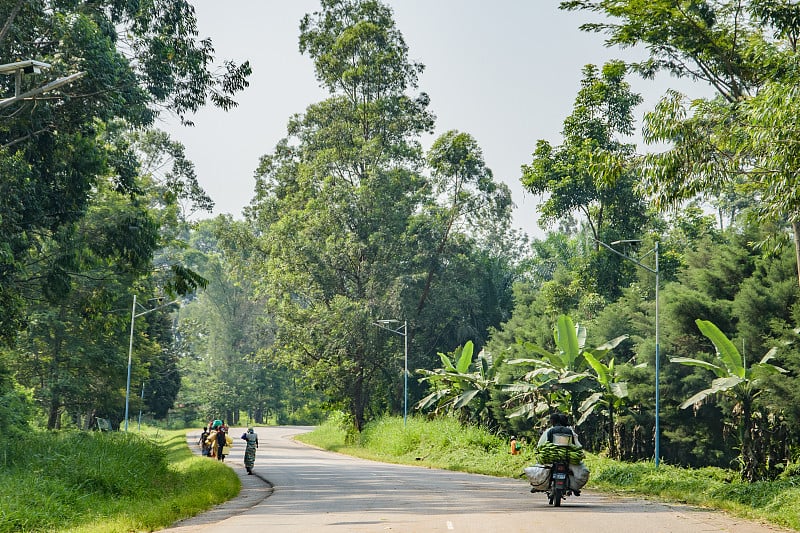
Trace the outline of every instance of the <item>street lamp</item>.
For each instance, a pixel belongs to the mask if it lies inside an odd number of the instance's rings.
[[[45,70],[49,69],[51,65],[44,62],[29,59],[22,61],[0,65],[0,74],[13,75],[15,78],[15,95],[11,97],[0,99],[0,109],[19,101],[25,99],[53,90],[61,86],[71,82],[83,76],[85,72],[79,72],[63,77],[57,79],[40,87],[22,93],[22,84],[21,82],[23,74],[38,74]]]
[[[131,315],[131,322],[129,348],[127,371],[127,379],[125,403],[125,421],[124,428],[126,432],[128,431],[129,409],[129,403],[131,376],[132,360],[132,353],[134,330],[135,318],[142,316],[162,308],[180,302],[177,299],[168,303],[163,304],[151,309],[146,310],[136,313],[136,308],[137,304],[136,300],[136,296],[134,293]],[[157,298],[154,300],[160,300],[163,298]]]
[[[655,467],[658,468],[660,461],[660,430],[659,417],[660,395],[660,363],[659,340],[659,242],[656,241],[653,249],[644,256],[654,253],[655,263],[654,268],[642,263],[637,259],[629,256],[615,249],[611,245],[642,242],[638,239],[628,240],[620,240],[612,242],[610,245],[596,239],[593,239],[596,243],[618,255],[632,262],[638,266],[655,275],[655,436],[654,440],[655,454]]]
[[[404,337],[404,426],[406,425],[407,417],[407,411],[408,389],[407,381],[408,373],[408,340],[407,321],[403,321],[401,326],[390,326],[390,324],[399,324],[400,320],[390,319],[385,320],[377,320],[374,325]]]

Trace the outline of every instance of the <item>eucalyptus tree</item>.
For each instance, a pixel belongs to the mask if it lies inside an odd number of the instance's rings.
[[[672,90],[646,119],[645,141],[673,144],[671,150],[647,157],[643,189],[663,209],[697,195],[718,198],[720,205],[732,206],[731,193],[753,200],[751,215],[760,222],[775,228],[769,241],[778,246],[791,238],[794,242],[799,285],[800,281],[800,212],[798,208],[798,162],[793,145],[796,134],[797,45],[800,34],[800,7],[794,3],[772,0],[733,0],[678,3],[665,0],[645,3],[636,1],[576,0],[561,3],[562,9],[594,11],[612,17],[611,22],[584,24],[583,29],[607,33],[609,45],[632,46],[644,44],[649,52],[649,58],[633,66],[648,77],[663,69],[675,75],[706,81],[717,91],[717,98],[692,101]]]
[[[641,101],[641,96],[631,91],[629,84],[625,81],[626,67],[621,61],[609,62],[600,69],[588,64],[583,70],[583,78],[571,114],[564,120],[563,143],[555,148],[546,140],[538,140],[531,163],[522,167],[523,174],[521,180],[524,187],[532,193],[548,196],[538,207],[542,223],[547,225],[579,214],[587,226],[593,241],[611,241],[619,238],[628,239],[638,236],[647,218],[643,198],[633,189],[637,178],[633,165],[634,147],[621,141],[621,137],[632,135],[634,128],[633,110]],[[608,296],[616,296],[616,287],[621,286],[622,271],[627,267],[616,258],[611,263],[591,265],[594,288]],[[599,255],[594,261],[603,259]]]
[[[357,427],[362,427],[375,390],[385,390],[400,368],[381,353],[374,320],[404,315],[402,265],[412,259],[402,243],[408,236],[408,222],[417,209],[426,182],[416,171],[422,154],[417,136],[433,127],[426,94],[410,97],[405,92],[415,88],[421,65],[409,62],[406,44],[393,22],[390,9],[376,1],[359,2],[324,0],[321,11],[302,18],[299,50],[312,58],[319,84],[331,93],[328,99],[309,106],[304,114],[293,117],[288,128],[294,147],[288,140],[280,143],[273,155],[265,157],[258,172],[257,196],[251,211],[264,235],[266,276],[277,314],[276,349],[289,357],[315,385],[352,413]]]
[[[419,294],[415,311],[417,327],[413,335],[418,336],[416,366],[431,367],[439,360],[433,355],[443,346],[460,346],[471,340],[479,352],[483,349],[490,327],[497,327],[509,318],[513,304],[512,285],[520,276],[521,241],[510,228],[512,203],[508,187],[494,180],[492,172],[485,164],[482,152],[476,140],[469,134],[451,130],[436,139],[429,150],[426,159],[430,173],[431,192],[422,208],[422,214],[413,221],[413,233],[416,247],[414,268],[422,273],[424,281],[411,281],[413,290]]]
[[[320,11],[305,16],[301,22],[300,50],[313,60],[318,82],[330,95],[289,120],[288,138],[280,142],[273,153],[263,158],[257,172],[256,197],[247,213],[259,238],[257,249],[262,253],[264,292],[269,294],[276,316],[274,353],[285,356],[320,390],[351,413],[358,429],[370,414],[396,407],[403,366],[396,345],[388,357],[387,344],[394,344],[372,324],[377,319],[407,319],[412,369],[418,353],[415,335],[431,323],[426,314],[436,303],[437,286],[452,279],[447,273],[459,257],[471,257],[475,242],[459,226],[465,222],[478,223],[478,211],[494,201],[505,214],[510,206],[506,188],[493,183],[472,137],[454,132],[444,136],[431,153],[432,176],[426,178],[420,136],[434,128],[426,93],[413,94],[423,65],[409,61],[407,45],[395,25],[390,8],[375,0],[322,0]],[[449,319],[460,303],[450,301],[443,315]]]

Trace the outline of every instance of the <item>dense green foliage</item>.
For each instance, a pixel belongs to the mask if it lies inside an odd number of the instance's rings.
[[[120,532],[162,528],[237,495],[240,487],[239,479],[231,469],[219,463],[192,454],[186,445],[185,431],[149,438],[137,434],[66,431],[60,433],[34,432],[16,438],[4,447],[3,461],[4,481],[0,489],[0,532],[86,531]]]
[[[178,322],[179,350],[181,354],[180,369],[183,384],[177,401],[181,406],[176,413],[188,424],[200,420],[221,419],[237,425],[243,412],[247,418],[242,423],[314,424],[322,420],[321,396],[303,386],[298,372],[267,353],[275,339],[271,331],[274,318],[268,311],[266,299],[255,292],[257,278],[252,268],[253,252],[246,237],[247,225],[223,216],[197,224],[191,233],[190,244],[184,255],[185,262],[209,281],[209,285],[181,312]]]
[[[563,128],[564,144],[554,147],[544,140],[538,140],[531,165],[523,165],[521,181],[527,190],[544,197],[537,208],[540,216],[539,222],[542,227],[551,227],[554,222],[579,215],[593,239],[609,242],[634,235],[647,221],[644,197],[633,187],[639,176],[633,161],[634,146],[623,142],[623,138],[634,132],[633,110],[642,100],[638,94],[633,93],[625,80],[626,68],[622,62],[609,62],[600,71],[593,65],[586,65],[572,114],[565,119]],[[586,262],[587,269],[582,282],[607,298],[619,297],[619,288],[625,284],[626,265],[598,256]],[[600,245],[594,244],[595,251]]]
[[[495,181],[474,138],[465,133],[450,130],[434,142],[426,157],[421,148],[420,136],[434,127],[426,93],[413,94],[422,65],[408,61],[408,48],[387,7],[376,1],[322,0],[322,9],[302,19],[299,49],[313,60],[318,81],[330,96],[289,121],[288,137],[280,142],[273,153],[263,157],[257,173],[256,197],[248,211],[258,255],[252,263],[261,276],[257,292],[267,298],[274,318],[274,344],[262,357],[279,358],[301,371],[311,386],[324,393],[332,404],[348,409],[357,428],[374,415],[402,405],[402,370],[398,340],[409,343],[409,368],[430,366],[439,348],[470,340],[482,344],[490,327],[499,325],[511,309],[510,288],[515,275],[513,264],[500,247],[510,220],[510,193],[506,186]],[[373,324],[382,318],[409,322],[405,339],[388,336]]]
[[[187,2],[170,0],[78,2],[0,0],[0,56],[7,62],[30,59],[50,65],[39,72],[1,76],[3,101],[0,126],[0,368],[14,377],[0,380],[0,397],[12,399],[20,385],[30,392],[42,423],[50,429],[73,425],[88,428],[98,416],[119,424],[124,410],[126,342],[132,314],[143,314],[162,303],[205,286],[207,281],[180,262],[171,251],[183,245],[179,230],[194,210],[209,210],[214,203],[203,192],[181,145],[151,127],[165,108],[187,122],[186,115],[209,103],[227,110],[236,104],[231,98],[246,86],[250,65],[227,62],[220,69],[214,62],[212,42],[198,35],[193,7]],[[143,409],[163,418],[175,400],[180,382],[170,326],[169,306],[138,320],[133,336],[133,388],[145,388]],[[45,93],[35,92],[55,80],[76,73],[83,75]],[[3,404],[1,419],[21,418],[22,408]],[[134,294],[142,307],[131,308]]]

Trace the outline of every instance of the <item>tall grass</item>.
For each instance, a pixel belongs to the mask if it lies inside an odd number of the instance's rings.
[[[182,518],[190,516],[236,495],[241,487],[235,472],[216,461],[194,456],[188,448],[184,431],[175,431],[148,438],[137,434],[113,432],[108,433],[69,431],[65,432],[35,432],[6,445],[0,466],[3,481],[0,485],[0,533],[21,531],[32,532],[46,531],[107,532],[145,531],[164,527]]]
[[[360,457],[388,462],[417,465],[522,479],[522,467],[535,463],[532,445],[523,445],[522,454],[511,456],[507,440],[476,426],[463,426],[451,418],[429,420],[410,416],[405,427],[402,417],[386,417],[370,423],[353,442],[346,444],[346,432],[336,420],[324,423],[313,432],[297,436],[299,440],[325,448]],[[790,476],[771,482],[743,483],[735,472],[718,468],[684,469],[661,463],[657,469],[653,462],[624,463],[588,454],[586,462],[592,472],[587,488],[622,494],[633,494],[659,497],[664,500],[721,509],[741,517],[761,520],[800,531],[800,476]]]

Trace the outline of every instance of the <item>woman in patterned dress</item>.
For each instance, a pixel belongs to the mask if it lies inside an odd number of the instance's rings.
[[[241,438],[246,441],[246,447],[244,457],[244,464],[249,475],[251,476],[254,465],[256,450],[258,447],[258,438],[251,426],[247,431],[247,432],[243,434]]]

